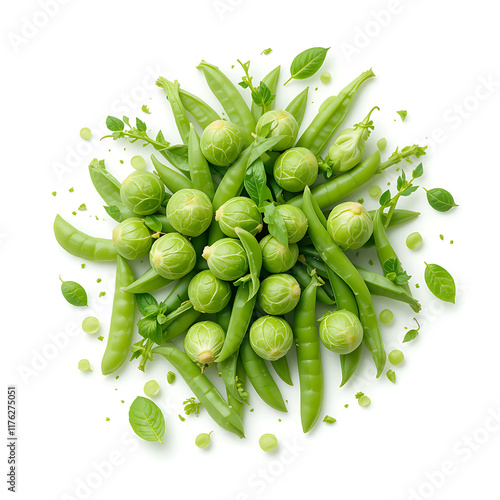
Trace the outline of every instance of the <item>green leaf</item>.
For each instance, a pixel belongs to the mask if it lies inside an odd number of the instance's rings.
[[[147,128],[146,124],[137,117],[136,120],[136,128],[141,132],[146,132]]]
[[[380,206],[382,207],[386,207],[390,205],[391,197],[391,195],[390,190],[386,190],[381,196],[379,200]]]
[[[109,130],[115,132],[119,131],[123,131],[125,126],[124,122],[116,117],[108,116],[106,119],[106,125]]]
[[[148,107],[148,106],[144,104],[145,105],[142,105],[141,109],[144,113],[149,114],[151,114],[151,112]]]
[[[285,222],[283,217],[274,204],[268,204],[263,207],[265,216],[264,217],[264,222],[268,225],[268,229],[269,233],[277,239],[283,245],[288,248],[288,234]]]
[[[195,397],[190,397],[192,398],[189,398],[183,402],[184,407],[184,411],[186,415],[194,414],[198,416],[200,412],[201,403],[196,401]]]
[[[153,305],[157,307],[158,305],[157,301],[151,294],[145,293],[141,293],[143,294],[137,294],[135,295],[138,307],[141,312],[145,317],[147,313],[145,311],[147,307]]]
[[[456,293],[456,286],[453,277],[442,267],[436,264],[426,264],[425,275],[424,275],[427,286],[432,293],[439,299],[446,302],[455,303]]]
[[[116,221],[118,222],[122,222],[122,217],[120,209],[115,205],[111,205],[113,206],[104,206],[104,208],[108,215]]]
[[[326,415],[323,420],[323,422],[330,424],[332,424],[336,422],[337,420],[334,418],[328,415]]]
[[[261,54],[262,55],[267,55],[271,53],[272,52],[272,48],[267,48],[269,49],[265,49]]]
[[[384,274],[387,278],[399,285],[407,284],[411,277],[404,270],[399,259],[388,259],[382,266]]]
[[[403,196],[409,196],[418,189],[419,186],[416,186],[410,185],[400,193],[402,197]]]
[[[291,65],[290,71],[291,77],[285,84],[286,85],[291,79],[305,79],[314,75],[321,67],[326,57],[329,48],[314,47],[306,50],[296,56]]]
[[[391,369],[386,372],[387,379],[388,378],[392,383],[396,383],[396,375],[394,371],[394,370]]]
[[[167,321],[167,319],[165,315],[161,313],[157,315],[156,319],[159,324],[162,325]]]
[[[255,143],[253,147],[248,161],[248,165],[250,165],[258,158],[279,142],[285,137],[283,136],[274,136],[267,138],[259,138]]]
[[[407,111],[405,110],[399,110],[401,111],[397,111],[397,114],[402,118],[400,119],[404,122],[407,116]]]
[[[160,232],[162,229],[162,224],[157,217],[153,216],[146,216],[144,220],[145,225],[154,232]]]
[[[175,381],[176,375],[174,372],[170,371],[167,374],[167,382],[168,384],[172,384]]]
[[[452,208],[458,206],[455,202],[453,196],[449,192],[444,189],[440,188],[434,188],[427,191],[427,199],[431,207],[440,212],[447,212]]]
[[[423,164],[421,163],[413,170],[412,175],[412,177],[415,179],[421,177],[423,174]]]
[[[403,343],[409,342],[413,340],[419,335],[419,331],[415,329],[411,329],[413,330],[409,330],[405,335],[404,340],[403,338]]]
[[[150,339],[157,344],[162,344],[162,330],[161,325],[157,322],[156,317],[146,317],[139,320],[138,325],[138,330],[140,335],[146,339]]]
[[[157,441],[163,444],[161,440],[165,431],[165,422],[164,417],[159,407],[154,402],[149,399],[140,396],[135,399],[130,408],[129,413],[129,421],[134,432],[142,439],[152,442]]]
[[[244,185],[247,192],[251,199],[256,203],[258,207],[262,207],[266,201],[270,202],[274,201],[271,192],[267,185],[267,177],[263,162],[259,157],[249,166],[245,175]]]
[[[130,124],[130,121],[128,117],[127,116],[123,116],[122,119],[125,124],[130,128],[132,128]]]
[[[71,281],[64,281],[60,278],[62,282],[61,289],[63,295],[67,302],[75,306],[88,306],[88,301],[87,294],[84,288],[79,284],[75,282]]]

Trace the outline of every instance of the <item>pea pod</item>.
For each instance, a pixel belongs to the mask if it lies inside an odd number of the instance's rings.
[[[88,235],[78,230],[66,221],[60,215],[56,215],[53,227],[56,239],[62,248],[71,254],[80,258],[91,261],[109,261],[117,259],[117,253],[115,248],[111,239],[96,238]]]
[[[277,360],[271,361],[272,366],[282,381],[283,380],[287,385],[293,386],[293,382],[291,376],[289,366],[287,360],[286,355]]]
[[[257,293],[260,286],[259,278],[262,267],[262,252],[258,242],[252,234],[245,230],[236,226],[235,231],[244,248],[248,258],[251,281],[250,291],[247,300],[251,300]]]
[[[201,313],[195,310],[189,302],[186,302],[178,307],[178,314],[169,313],[176,317],[174,317],[162,325],[163,333],[163,342],[168,342],[180,335],[190,328],[200,317]]]
[[[222,118],[206,103],[198,97],[180,88],[178,92],[185,110],[192,115],[203,129],[205,128],[213,122]]]
[[[167,99],[170,104],[178,130],[181,136],[183,143],[187,144],[190,129],[190,125],[179,93],[180,86],[178,81],[171,82],[163,77],[159,77],[156,82],[156,85],[160,87],[165,91]]]
[[[167,216],[163,214],[155,214],[154,216],[156,217],[161,224],[162,225],[161,232],[167,234],[167,233],[176,232],[175,228],[173,228],[173,227],[168,220]]]
[[[247,395],[248,398],[248,393],[246,393],[244,385],[246,380],[246,374],[240,356],[237,360],[236,370],[236,374],[237,382],[241,392]],[[241,417],[242,417],[245,405],[238,399],[236,399],[232,393],[228,391],[227,394],[227,398],[229,406]],[[247,403],[245,398],[245,402]]]
[[[302,264],[298,263],[289,271],[297,280],[303,291],[309,283],[310,277],[305,269]],[[327,282],[325,285],[317,290],[317,300],[321,303],[327,305],[334,305],[335,303],[331,289],[330,285]],[[315,268],[314,264],[312,267]]]
[[[287,412],[283,398],[276,383],[270,374],[265,361],[254,352],[247,337],[246,336],[241,345],[240,352],[242,362],[247,376],[255,390],[264,402],[278,411]]]
[[[301,125],[306,111],[308,94],[309,87],[307,87],[297,95],[288,105],[284,110],[288,112],[293,115],[297,122],[299,126]]]
[[[121,291],[135,294],[146,293],[154,291],[164,287],[171,283],[173,281],[162,277],[152,268],[150,267],[146,272],[130,285],[122,289]]]
[[[280,66],[278,66],[262,79],[262,82],[267,86],[270,91],[272,95],[276,95],[280,72]],[[263,108],[252,101],[251,108],[251,112],[256,123],[264,112]],[[275,98],[267,110],[266,111],[274,109],[276,100]]]
[[[134,275],[127,261],[120,256],[117,256],[117,265],[115,285],[115,293],[113,303],[110,327],[106,348],[101,363],[101,370],[104,375],[108,375],[116,371],[125,361],[129,352],[133,334],[135,322],[135,295],[120,290],[134,282]]]
[[[224,429],[235,434],[241,438],[244,438],[244,431],[241,419],[233,409],[229,407],[220,394],[210,381],[197,365],[182,351],[171,345],[156,347],[152,353],[164,356],[177,370],[185,381],[191,390],[215,422]]]
[[[413,211],[401,209],[395,209],[389,222],[388,228],[397,226],[405,223],[415,219],[420,216],[420,212]],[[372,234],[367,242],[362,246],[365,248],[369,248],[375,246],[375,242],[374,238]],[[376,213],[376,210],[372,210],[368,212],[373,219]],[[385,228],[385,223],[387,215],[383,213],[382,218]]]
[[[194,188],[204,192],[212,200],[215,193],[212,176],[209,165],[202,153],[200,146],[200,140],[198,134],[191,123],[188,144],[188,158],[191,177]]]
[[[182,189],[193,189],[194,187],[192,181],[180,173],[173,170],[167,166],[158,161],[154,155],[151,155],[151,159],[154,167],[157,173],[161,180],[165,185],[170,192],[174,193]]]

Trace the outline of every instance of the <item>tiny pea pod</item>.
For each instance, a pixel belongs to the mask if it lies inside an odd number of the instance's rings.
[[[158,175],[169,191],[174,193],[182,189],[193,189],[194,187],[192,181],[182,174],[173,170],[169,167],[163,164],[153,155],[151,155],[151,159],[154,167]]]
[[[301,125],[304,117],[307,106],[307,102],[309,87],[307,87],[297,95],[288,105],[285,110],[294,116],[299,126]]]

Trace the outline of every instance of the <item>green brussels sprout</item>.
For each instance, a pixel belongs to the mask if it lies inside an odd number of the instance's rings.
[[[224,238],[215,242],[213,245],[205,247],[202,257],[206,259],[210,270],[216,278],[226,281],[233,281],[237,280],[246,274],[248,270],[248,261],[246,253],[242,245],[239,240],[230,238]]]
[[[238,227],[243,229],[255,236],[262,230],[263,226],[261,213],[254,201],[246,197],[235,197],[225,203],[216,211],[215,220],[219,222],[220,228],[225,235],[234,238],[238,238],[234,229]]]
[[[231,288],[229,283],[215,277],[212,272],[208,270],[204,270],[194,276],[190,282],[188,288],[188,295],[194,309],[202,313],[213,314],[220,312],[228,303],[231,297]]]
[[[271,235],[266,235],[259,243],[262,253],[262,260],[264,269],[269,272],[274,273],[282,273],[292,268],[298,260],[299,250],[297,243],[291,243],[288,248]]]
[[[224,120],[216,120],[207,126],[204,131],[200,140],[200,144],[202,153],[207,160],[214,165],[222,167],[227,167],[236,160],[242,148],[243,143],[240,131],[237,125]]]
[[[359,248],[365,244],[369,239],[373,231],[373,222],[371,216],[361,204],[356,202],[346,202],[338,205],[332,210],[328,218],[327,227],[329,234],[337,245],[344,250],[350,250]]]
[[[292,147],[297,139],[299,128],[297,121],[293,115],[286,111],[278,110],[271,110],[262,115],[262,116],[258,121],[256,127],[256,133],[258,136],[262,135],[263,127],[267,128],[270,124],[271,129],[269,134],[265,135],[268,137],[284,136],[285,137],[270,149],[272,151],[283,151]]]
[[[203,367],[211,365],[222,350],[225,338],[225,333],[221,326],[214,322],[210,321],[204,321],[193,324],[189,329],[184,340],[184,348],[185,352],[192,361]]]
[[[286,355],[293,343],[293,333],[289,324],[283,318],[272,316],[263,316],[256,320],[250,328],[249,337],[250,344],[257,355],[262,358],[269,361],[274,361]]]
[[[170,280],[175,280],[181,278],[192,270],[196,262],[196,253],[193,246],[185,237],[178,233],[168,233],[157,240],[153,245],[150,252],[150,261],[151,265],[156,272],[163,277]]]
[[[262,281],[258,294],[258,303],[267,314],[277,316],[285,314],[292,311],[297,305],[300,299],[301,291],[300,286],[295,278],[287,274],[273,274]]]
[[[195,237],[200,235],[208,229],[212,221],[213,211],[211,200],[206,194],[199,190],[193,189],[181,189],[173,194],[168,202],[166,210],[167,219],[176,231],[186,236]]]
[[[120,192],[122,201],[128,208],[137,214],[142,215],[149,215],[155,213],[161,207],[165,194],[165,188],[158,176],[150,172],[144,171],[135,171],[128,176],[122,183]]]
[[[360,344],[363,338],[363,327],[358,317],[349,311],[345,310],[337,310],[326,315],[321,321],[319,331],[321,341],[327,349],[339,354],[348,354],[355,350]]]
[[[140,218],[128,218],[115,227],[112,232],[112,237],[113,243],[118,253],[123,257],[130,260],[138,259],[147,255],[150,250],[153,243],[153,239],[148,228]]]
[[[288,239],[289,243],[296,243],[304,237],[308,228],[308,221],[303,211],[299,208],[289,204],[283,204],[276,207],[278,211],[283,218],[284,219],[288,235]]]
[[[275,179],[279,186],[290,192],[300,192],[307,186],[312,185],[316,180],[318,173],[318,161],[312,152],[306,148],[296,147],[282,153],[275,162],[273,171]]]
[[[335,142],[330,148],[328,154],[329,164],[334,172],[344,172],[350,170],[360,162],[364,154],[365,147],[365,143],[369,136],[373,128],[373,123],[370,119],[371,113],[379,107],[374,107],[363,121],[357,124],[352,128],[345,129],[340,133]]]

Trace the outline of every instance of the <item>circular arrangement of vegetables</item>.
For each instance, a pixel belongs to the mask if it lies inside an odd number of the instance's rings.
[[[374,127],[372,108],[366,117],[349,129],[341,126],[364,82],[375,75],[370,69],[324,102],[310,124],[302,126],[308,99],[308,86],[283,109],[276,109],[280,68],[273,69],[257,86],[250,75],[250,63],[241,63],[244,74],[239,85],[252,96],[250,108],[239,90],[220,69],[204,61],[198,67],[225,112],[224,119],[203,100],[161,76],[157,81],[169,102],[183,144],[171,145],[160,130],[153,140],[144,122],[138,118],[134,127],[128,117],[106,119],[113,140],[143,143],[152,147],[153,173],[146,170],[141,156],[134,157],[135,170],[121,183],[108,172],[103,161],[93,160],[89,167],[92,183],[105,202],[107,214],[118,222],[109,240],[82,233],[57,214],[54,224],[55,238],[67,252],[85,260],[116,262],[116,281],[110,328],[100,370],[105,376],[116,372],[125,362],[138,360],[140,370],[162,356],[184,380],[194,395],[184,402],[185,414],[198,414],[202,406],[220,427],[244,438],[242,415],[248,404],[247,380],[261,399],[276,411],[288,411],[270,368],[286,383],[292,385],[292,373],[298,369],[302,431],[309,432],[321,416],[324,385],[321,363],[339,354],[343,386],[357,370],[362,349],[369,349],[379,378],[388,362],[397,367],[405,357],[397,348],[387,356],[378,322],[389,324],[395,315],[387,308],[377,317],[371,296],[376,295],[405,303],[417,314],[422,307],[412,293],[410,277],[389,240],[390,228],[416,219],[420,213],[398,208],[398,204],[418,189],[416,182],[424,174],[421,162],[408,174],[400,167],[396,186],[383,192],[378,186],[368,184],[387,168],[425,155],[425,148],[415,145],[398,149],[384,161],[380,156],[388,141],[378,140],[376,151],[365,157],[365,147]],[[130,407],[129,417],[133,430],[146,441],[161,441],[166,426],[162,412],[151,399],[138,397]],[[455,303],[455,284],[450,274],[438,264],[425,264],[425,282],[436,298]],[[288,82],[312,77],[321,67],[329,49],[311,48],[298,55],[293,61]],[[456,206],[453,196],[442,188],[426,189],[427,200],[436,211],[445,212]],[[76,282],[62,280],[62,293],[71,305],[86,306],[87,292]],[[375,246],[380,266],[378,273],[353,264],[360,251]],[[350,193],[366,185],[371,196],[379,199],[379,209],[366,211],[361,200],[349,200]],[[129,261],[149,256],[150,267],[139,279],[134,276]],[[205,374],[216,366],[228,392],[223,397]],[[264,451],[274,450],[279,442],[273,434],[264,434],[258,442]],[[91,335],[99,330],[99,320],[91,316],[84,321],[83,330]],[[150,379],[143,388],[146,395],[153,398],[161,391],[158,382]],[[414,231],[405,239],[409,250],[421,247],[423,239]],[[198,436],[194,444],[201,448],[209,447],[212,431]],[[160,303],[150,293],[172,285]],[[403,343],[417,338],[420,326],[407,332]],[[360,406],[370,405],[370,398],[359,392],[356,397]],[[287,352],[296,350],[296,366],[288,366]],[[170,342],[185,333],[182,350]],[[77,365],[81,371],[92,371],[87,359]],[[316,316],[317,303],[327,310],[321,319]],[[391,382],[396,382],[396,373],[391,369],[385,373]],[[323,72],[320,80],[327,85],[332,76]],[[322,421],[331,424],[337,420],[327,414]],[[176,379],[171,370],[166,378],[170,384]],[[132,343],[137,326],[140,341]],[[135,318],[136,304],[143,317]],[[407,111],[399,111],[403,121]]]

